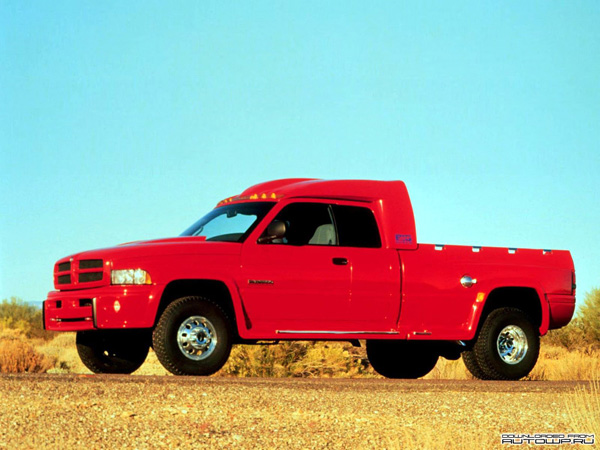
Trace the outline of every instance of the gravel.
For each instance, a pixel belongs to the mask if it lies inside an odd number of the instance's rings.
[[[503,382],[428,380],[401,381],[374,379],[317,379],[197,378],[154,376],[64,375],[23,375],[0,375],[0,448],[179,448],[302,449],[405,448],[408,444],[440,449],[457,442],[456,448],[478,448],[491,442],[499,444],[501,432],[582,432],[569,429],[568,415],[564,409],[565,399],[572,394],[576,386],[586,386],[585,382]]]

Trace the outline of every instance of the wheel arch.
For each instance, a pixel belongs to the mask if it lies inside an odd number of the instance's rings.
[[[216,303],[221,307],[231,322],[232,330],[234,334],[234,340],[239,340],[239,333],[237,324],[236,309],[234,305],[234,298],[231,290],[225,281],[212,279],[181,279],[169,282],[163,291],[154,321],[155,327],[160,317],[165,310],[171,303],[179,298],[187,296],[204,296]]]
[[[483,306],[479,308],[481,312],[476,319],[477,326],[474,335],[477,335],[484,321],[491,312],[497,309],[505,307],[513,307],[521,310],[532,320],[534,325],[539,331],[540,335],[544,335],[548,331],[549,321],[549,307],[542,289],[528,285],[508,285],[493,288],[486,297]]]

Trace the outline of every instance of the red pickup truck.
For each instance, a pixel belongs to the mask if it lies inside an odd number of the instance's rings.
[[[80,253],[57,261],[54,270],[55,289],[44,303],[44,323],[46,330],[77,331],[77,349],[84,364],[95,373],[131,373],[143,363],[151,346],[165,368],[176,375],[207,375],[217,372],[227,361],[233,344],[258,344],[284,340],[346,340],[358,345],[365,340],[368,359],[377,372],[389,378],[419,378],[432,370],[440,356],[451,359],[461,358],[476,378],[513,380],[527,376],[537,362],[541,334],[569,323],[575,309],[575,271],[569,251],[417,244],[413,211],[405,184],[400,181],[285,179],[258,184],[225,200],[177,237],[124,244],[117,247]]]

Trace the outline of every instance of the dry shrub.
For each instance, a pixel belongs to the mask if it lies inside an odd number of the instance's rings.
[[[352,377],[364,375],[368,373],[370,368],[362,357],[359,352],[349,345],[333,342],[325,343],[321,342],[309,347],[304,357],[291,367],[293,376],[306,377]]]
[[[285,342],[278,345],[262,345],[258,346],[246,345],[238,345],[233,348],[228,362],[220,372],[220,375],[230,375],[244,377],[283,377],[290,376],[289,371],[289,367],[303,357],[307,349],[307,343],[291,342]]]
[[[53,346],[58,349],[62,349],[75,348],[76,342],[76,333],[72,332],[64,332],[60,333],[49,342]]]
[[[579,323],[587,342],[596,346],[596,347],[600,347],[600,289],[595,288],[591,292],[586,293],[584,303],[580,308],[580,311],[578,315]]]
[[[46,356],[37,352],[33,346],[18,336],[9,337],[4,333],[0,339],[0,373],[45,373],[54,366],[54,361]]]
[[[52,340],[46,341],[36,347],[36,350],[50,359],[55,361],[55,366],[49,371],[53,373],[89,373],[81,361],[76,350],[75,337],[75,333],[58,333]]]
[[[325,342],[285,342],[278,345],[266,346],[256,346],[242,345],[234,347],[230,359],[219,375],[227,376],[256,377],[371,377],[378,376],[367,363],[364,346],[360,348],[354,348],[347,343]],[[577,381],[595,379],[600,373],[600,351],[591,346],[585,347],[573,352],[561,347],[542,345],[539,360],[527,380],[552,380],[559,381],[573,380]],[[441,357],[436,366],[425,378],[430,379],[445,379],[464,380],[473,379],[461,359],[452,362]]]
[[[543,340],[551,345],[564,347],[570,350],[576,350],[583,347],[592,347],[600,350],[600,289],[595,289],[585,294],[584,301],[572,321],[565,327],[555,330],[550,330]]]
[[[579,319],[575,318],[566,326],[559,329],[551,330],[541,340],[543,346],[544,344],[558,347],[562,347],[571,350],[575,350],[589,345],[589,343],[585,336]]]
[[[240,345],[233,348],[229,361],[219,373],[226,376],[255,377],[349,377],[373,374],[364,357],[364,349],[355,349],[350,344],[333,342],[299,342],[285,342],[275,345]]]
[[[379,377],[367,363],[365,347],[355,348],[348,343],[328,342],[284,342],[277,345],[235,345],[228,362],[217,375],[222,376],[255,377]],[[589,380],[597,378],[600,373],[600,351],[590,346],[572,352],[562,347],[542,345],[540,357],[536,366],[526,380]],[[75,344],[75,333],[60,333],[50,341],[39,341],[36,350],[55,363],[55,367],[50,372],[67,373],[90,373],[80,361]],[[436,366],[425,378],[430,379],[447,379],[462,380],[473,379],[461,359],[452,362],[441,357]],[[163,375],[168,373],[157,360],[154,354],[150,352],[148,359],[136,373],[146,375]],[[16,330],[5,330],[0,333],[0,339],[9,337],[22,339],[22,334]]]
[[[591,346],[584,347],[576,351],[570,351],[563,347],[547,345],[542,345],[538,362],[526,380],[580,381],[596,379],[600,373],[600,351]],[[449,379],[462,380],[475,378],[468,371],[461,360],[455,361],[449,361],[441,357],[436,366],[424,379]]]
[[[368,364],[364,345],[360,348],[356,348],[345,342],[301,342],[297,341],[265,346],[247,345],[234,346],[229,361],[217,375],[222,376],[257,377],[379,377]],[[544,341],[537,365],[526,380],[588,380],[597,378],[600,373],[600,350],[591,345],[570,351],[561,346],[553,346]],[[59,333],[51,341],[28,341],[35,346],[35,350],[56,363],[49,371],[60,373],[90,373],[80,361],[75,344],[75,333]],[[439,362],[425,379],[449,379],[460,380],[473,379],[461,360],[449,361],[440,357]],[[146,375],[163,375],[167,373],[151,351],[147,361],[136,373]],[[21,330],[0,330],[0,339],[25,339]]]
[[[7,340],[22,339],[20,340],[24,339],[22,330],[17,329],[7,328],[1,328],[0,326],[0,341]]]
[[[576,351],[570,351],[562,347],[542,346],[538,362],[533,370],[527,379],[532,380],[574,381],[591,380],[597,378],[600,373],[600,351],[592,347],[588,346]]]
[[[76,347],[76,333],[70,332],[59,333],[53,340],[45,341],[36,347],[37,351],[45,355],[50,359],[56,361],[54,366],[48,373],[69,373],[88,374],[92,372],[84,366],[79,357]],[[134,374],[141,375],[170,375],[159,362],[154,352],[150,349],[149,355],[144,363]]]
[[[42,310],[35,306],[30,305],[18,298],[13,297],[10,299],[3,299],[0,303],[0,331],[8,329],[19,329],[27,338],[35,338],[50,339],[55,336],[56,332],[46,331],[43,329],[42,314]]]

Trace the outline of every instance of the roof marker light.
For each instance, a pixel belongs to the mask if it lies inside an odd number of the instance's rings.
[[[236,202],[250,200],[257,200],[259,199],[264,200],[268,199],[275,200],[279,199],[283,197],[283,195],[279,195],[273,192],[274,193],[260,193],[262,194],[255,193],[251,195],[238,196],[230,197],[219,202],[216,207],[219,207],[225,205],[232,202]]]

